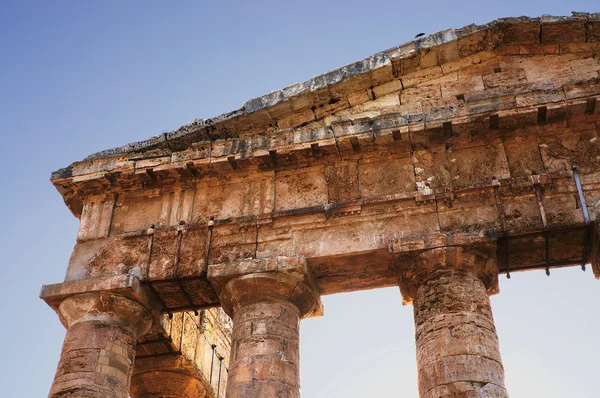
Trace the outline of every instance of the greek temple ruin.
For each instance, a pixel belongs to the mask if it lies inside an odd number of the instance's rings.
[[[499,293],[498,276],[524,271],[551,272],[556,267],[588,267],[600,279],[600,239],[597,222],[600,205],[600,14],[574,13],[569,17],[512,18],[435,33],[284,89],[247,101],[242,108],[211,119],[197,120],[174,131],[92,155],[52,174],[51,180],[80,224],[64,282],[42,286],[41,297],[55,311],[67,330],[50,397],[146,398],[151,397],[300,397],[299,329],[302,318],[323,316],[322,295],[398,286],[402,304],[413,304],[419,397],[508,397],[489,296]]]

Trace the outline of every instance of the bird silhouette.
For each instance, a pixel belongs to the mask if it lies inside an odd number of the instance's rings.
[[[417,38],[421,37],[425,35],[425,33],[419,33],[414,37]]]

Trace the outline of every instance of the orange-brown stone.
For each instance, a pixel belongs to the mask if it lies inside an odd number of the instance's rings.
[[[480,277],[486,275],[476,270],[489,269],[494,259],[486,258],[482,252],[455,248],[441,248],[423,252],[418,256],[419,260],[431,266],[430,272],[420,274],[413,302],[414,310],[417,355],[418,385],[421,398],[427,398],[481,396],[508,397],[504,384],[504,372],[486,284]],[[488,264],[483,267],[477,265],[482,262]]]
[[[129,397],[129,387],[132,369],[135,357],[135,349],[137,337],[149,330],[151,319],[150,313],[140,304],[126,297],[103,293],[86,293],[70,297],[63,301],[58,310],[61,318],[67,325],[67,332],[63,346],[60,360],[49,397],[54,398],[70,397],[125,398]]]
[[[257,260],[243,260],[229,264],[209,266],[209,278],[217,290],[223,307],[233,319],[232,343],[228,381],[227,398],[250,397],[279,397],[300,398],[299,334],[300,320],[305,316],[320,313],[321,306],[317,290],[308,273],[304,259],[298,258],[277,257]]]
[[[206,395],[206,386],[199,378],[191,375],[179,372],[177,367],[173,366],[172,370],[166,370],[154,371],[137,374],[132,378],[130,397],[133,398],[204,398]]]
[[[126,359],[139,336],[137,354],[141,359],[174,354],[189,362],[165,367],[136,367],[134,394],[188,394],[174,388],[189,383],[196,396],[195,380],[158,383],[159,379],[199,377],[208,389],[223,397],[227,384],[211,374],[231,366],[229,397],[298,396],[298,321],[322,312],[318,294],[332,294],[400,285],[404,304],[414,302],[421,397],[506,396],[498,345],[487,295],[498,293],[498,273],[590,264],[595,276],[600,279],[600,110],[599,15],[576,13],[572,17],[504,18],[491,24],[438,32],[247,102],[239,109],[208,120],[197,120],[174,131],[96,154],[54,173],[51,180],[81,224],[64,283],[44,287],[42,296],[69,328],[53,394],[75,396],[125,396],[131,365]],[[217,333],[205,334],[202,309],[221,306],[235,320],[231,364],[229,360],[229,319],[213,318]],[[154,311],[152,330],[141,337],[139,309],[129,308],[132,301]],[[118,341],[124,341],[124,353],[110,351]]]

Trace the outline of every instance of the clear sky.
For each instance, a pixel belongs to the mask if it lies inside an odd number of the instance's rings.
[[[0,397],[46,397],[57,364],[64,333],[56,315],[37,297],[42,284],[62,281],[78,225],[49,181],[50,172],[97,151],[150,137],[200,118],[212,117],[240,107],[244,101],[363,58],[374,53],[411,40],[419,32],[431,33],[472,23],[486,23],[502,16],[570,15],[570,11],[600,12],[598,1],[414,1],[212,1],[52,1],[0,0],[0,189],[1,229],[0,302],[4,306],[0,333]],[[500,294],[492,299],[511,398],[598,398],[600,282],[577,268],[553,272],[549,279],[543,272],[514,275],[510,282],[502,277]],[[324,297],[326,316],[302,322],[302,386],[304,398],[417,397],[412,307],[402,307],[398,288]]]

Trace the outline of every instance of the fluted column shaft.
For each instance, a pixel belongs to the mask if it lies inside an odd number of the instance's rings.
[[[508,398],[504,380],[504,371],[499,350],[499,345],[490,304],[489,295],[497,292],[497,270],[494,247],[490,245],[478,247],[446,247],[427,250],[414,254],[407,254],[399,257],[399,281],[404,303],[412,303],[414,311],[419,398],[481,397]]]
[[[419,288],[413,303],[415,320],[418,378],[420,397],[429,398],[464,396],[501,398],[508,396],[504,386],[504,371],[501,360],[498,341],[488,295],[485,287],[481,280],[471,273],[456,271],[445,271],[428,281]]]
[[[85,293],[72,296],[63,301],[59,308],[59,315],[67,327],[67,331],[55,377],[49,396],[53,398],[65,397],[122,398],[128,398],[131,373],[135,356],[136,341],[138,336],[149,329],[151,322],[151,316],[144,306],[130,299],[116,295],[104,293]]]
[[[233,319],[232,342],[226,398],[247,398],[251,397],[272,398],[300,398],[299,331],[300,319],[320,312],[321,306],[316,287],[309,277],[304,258],[277,257],[268,259],[246,260],[234,263],[209,267],[209,278],[218,294],[223,308]]]
[[[290,303],[282,302],[275,303],[258,303],[242,307],[235,313],[233,320],[232,343],[232,352],[228,382],[227,397],[300,397],[299,331],[300,315],[298,309]]]

